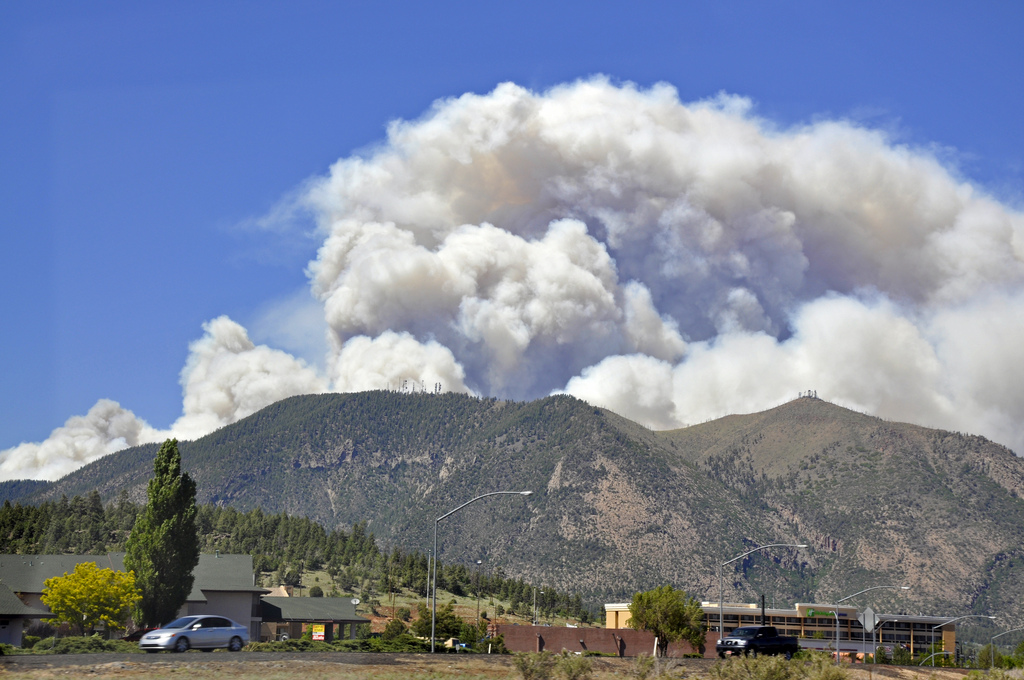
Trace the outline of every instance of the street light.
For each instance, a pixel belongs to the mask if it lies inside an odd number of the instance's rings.
[[[435,653],[436,611],[436,571],[438,559],[437,558],[437,534],[439,522],[443,520],[474,502],[487,497],[497,495],[515,495],[528,496],[532,494],[532,491],[498,491],[488,493],[478,496],[435,519],[433,550],[432,597],[431,644],[431,653]]]
[[[720,615],[719,636],[719,642],[724,638],[724,615],[723,572],[723,567],[756,552],[775,547],[784,547],[807,548],[807,544],[768,544],[746,552],[720,564],[719,569],[719,611]]]
[[[994,640],[997,638],[1007,634],[1019,631],[1024,630],[1024,627],[1021,627],[1005,631],[996,635],[992,636],[990,642],[990,671],[994,665],[994,657],[995,653]]]
[[[932,627],[932,635],[934,638],[934,631],[937,629],[954,622],[957,621],[968,618],[980,618],[995,619],[995,616],[979,615],[965,615],[948,620],[936,626]],[[934,659],[935,653],[932,656],[932,666],[934,667],[935,664]]]
[[[853,598],[866,592],[879,589],[895,589],[908,590],[910,586],[903,586],[885,585],[883,586],[876,586],[868,588],[836,601],[836,605],[842,602]],[[840,631],[838,605],[834,612],[836,620],[836,635],[835,639],[836,651],[836,664],[840,665],[840,656],[839,647]]]

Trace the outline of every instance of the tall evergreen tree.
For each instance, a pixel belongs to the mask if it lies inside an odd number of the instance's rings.
[[[139,624],[154,625],[172,621],[190,593],[194,582],[193,571],[198,562],[200,547],[196,524],[195,483],[187,473],[181,472],[177,440],[169,439],[161,447],[154,461],[154,476],[148,484],[146,505],[138,516],[126,544],[125,569],[134,571],[142,596],[135,610],[135,618]]]

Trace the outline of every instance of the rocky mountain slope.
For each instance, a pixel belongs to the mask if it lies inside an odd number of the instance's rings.
[[[830,601],[873,585],[906,584],[913,588],[904,594],[878,590],[860,604],[884,610],[944,614],[995,613],[1002,629],[1024,624],[1024,462],[1005,448],[978,437],[883,421],[807,397],[761,413],[733,416],[679,430],[658,433],[564,395],[520,404],[461,395],[370,393],[304,396],[282,401],[200,440],[180,444],[184,465],[197,480],[200,501],[310,516],[332,527],[367,519],[378,538],[410,548],[430,549],[435,518],[475,496],[495,490],[533,490],[531,497],[500,496],[483,500],[442,521],[438,537],[442,559],[467,563],[480,559],[492,567],[579,593],[591,601],[627,598],[634,590],[670,583],[705,599],[718,599],[718,564],[755,546],[770,543],[809,543],[810,549],[774,549],[733,564],[725,570],[726,598],[752,601],[764,592],[769,602]],[[30,501],[98,490],[109,499],[124,489],[141,501],[156,447],[147,445],[113,454],[50,485],[0,488]]]

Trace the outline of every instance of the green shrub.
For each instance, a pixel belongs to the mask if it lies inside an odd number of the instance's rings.
[[[408,622],[411,617],[411,611],[409,607],[399,607],[396,614],[397,618],[404,622]]]
[[[523,680],[550,680],[556,663],[556,657],[549,651],[543,651],[538,653],[514,653],[513,658],[513,664]]]
[[[249,651],[274,652],[295,652],[318,651],[334,651],[335,647],[330,643],[319,641],[314,641],[304,638],[279,641],[259,642],[251,642],[245,649]]]
[[[104,640],[98,635],[90,636],[74,636],[55,639],[49,638],[37,641],[31,648],[32,654],[73,654],[114,652],[119,653],[141,653],[137,644],[118,640]]]
[[[29,635],[24,635],[22,642],[22,648],[27,650],[32,648],[41,638],[39,636]]]
[[[393,653],[421,653],[429,651],[429,642],[421,640],[408,633],[402,633],[389,640],[382,638],[370,638],[366,641],[369,645],[371,651]]]
[[[556,667],[559,673],[567,680],[588,680],[592,677],[593,671],[593,666],[592,661],[588,658],[563,650],[556,662]]]
[[[395,618],[388,622],[381,636],[382,640],[386,641],[390,641],[407,632],[405,624],[399,619]]]

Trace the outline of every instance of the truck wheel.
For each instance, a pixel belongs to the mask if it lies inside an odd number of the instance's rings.
[[[720,659],[724,659],[726,658],[726,654],[723,652],[718,652],[718,656]]]

